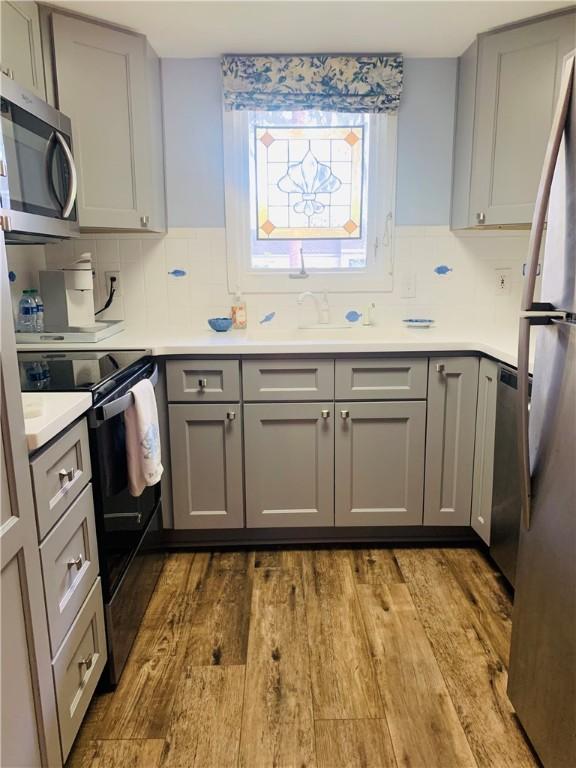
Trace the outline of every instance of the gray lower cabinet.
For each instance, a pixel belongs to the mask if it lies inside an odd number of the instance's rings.
[[[491,360],[483,358],[480,362],[478,393],[478,402],[476,418],[475,441],[471,524],[473,529],[479,534],[486,544],[490,544],[494,459],[496,414],[498,379],[498,364]]]
[[[426,402],[344,402],[336,405],[335,468],[335,524],[341,526],[422,525],[426,412]]]
[[[46,94],[42,54],[38,7],[35,2],[12,0],[5,0],[0,3],[1,55],[0,68],[3,74],[15,80],[18,84],[35,93],[39,97],[45,100]]]
[[[311,403],[283,403],[249,404],[244,406],[246,500],[246,527],[283,527],[332,526],[334,522],[334,402],[315,402]]]
[[[53,11],[52,16],[52,36],[55,80],[59,109],[72,119],[75,157],[79,175],[78,208],[80,226],[85,229],[105,229],[159,231],[165,230],[165,214],[159,61],[143,36],[116,29],[103,24]]]
[[[244,524],[244,515],[242,471],[242,422],[239,404],[170,404],[169,411],[170,439],[174,522],[175,529],[201,529],[242,528]]]
[[[474,454],[476,411],[478,384],[479,360],[475,357],[431,357],[429,366],[428,409],[426,446],[424,525],[451,525],[470,526]]]
[[[564,57],[576,44],[576,13],[572,10],[481,35],[460,59],[455,141],[451,228],[483,226],[525,225],[531,222],[541,170],[551,125]]]

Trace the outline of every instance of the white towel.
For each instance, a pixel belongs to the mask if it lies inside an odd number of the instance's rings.
[[[143,379],[135,384],[131,391],[134,397],[134,402],[125,412],[126,444],[128,470],[129,490],[132,496],[140,496],[146,486],[152,486],[159,482],[163,471],[161,460],[161,452],[156,399],[152,383],[147,379]]]

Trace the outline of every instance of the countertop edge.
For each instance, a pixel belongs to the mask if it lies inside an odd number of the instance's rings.
[[[30,454],[42,448],[51,440],[65,430],[91,407],[92,403],[91,395],[87,393],[49,393],[40,392],[36,393],[22,393],[28,397],[36,395],[45,399],[53,399],[51,395],[68,396],[70,404],[66,406],[61,405],[50,415],[42,414],[41,416],[25,419],[25,430],[28,450]]]

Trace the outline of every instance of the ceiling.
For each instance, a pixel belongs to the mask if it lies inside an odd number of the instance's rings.
[[[160,56],[191,58],[218,56],[223,53],[368,52],[401,52],[408,57],[453,57],[462,53],[477,33],[509,22],[569,6],[574,3],[536,0],[454,0],[450,1],[422,0],[257,0],[163,0],[56,0],[53,4],[131,28],[145,34]]]

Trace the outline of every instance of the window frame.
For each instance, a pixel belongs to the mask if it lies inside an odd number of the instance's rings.
[[[249,170],[248,111],[223,111],[223,125],[226,237],[227,247],[228,285],[230,292],[240,291],[247,294],[272,293],[299,293],[305,290],[337,292],[391,292],[393,288],[394,256],[394,219],[396,182],[397,114],[370,114],[367,237],[367,263],[365,268],[356,270],[309,270],[309,277],[304,279],[289,278],[295,270],[258,270],[251,267]]]

